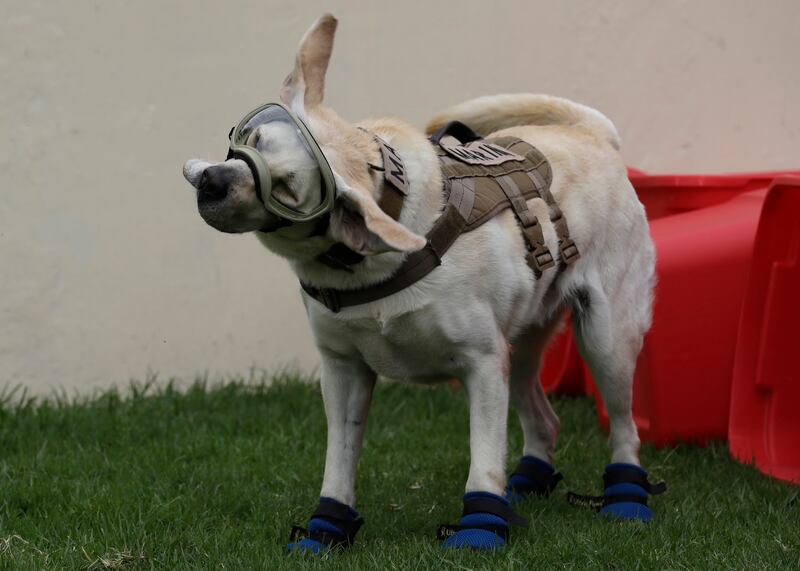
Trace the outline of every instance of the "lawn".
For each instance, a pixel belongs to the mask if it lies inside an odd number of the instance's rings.
[[[327,569],[550,568],[677,569],[800,569],[800,503],[798,489],[778,483],[731,460],[723,443],[702,448],[642,449],[642,460],[655,479],[668,480],[669,492],[651,500],[658,519],[651,524],[607,522],[564,501],[566,489],[597,493],[606,456],[605,436],[596,424],[593,403],[584,398],[555,398],[554,405],[563,420],[556,462],[566,479],[551,499],[526,502],[518,510],[532,520],[529,528],[512,530],[512,546],[499,553],[443,552],[433,538],[437,524],[457,520],[468,466],[467,416],[464,392],[445,385],[435,388],[382,384],[377,389],[367,431],[358,487],[358,508],[366,521],[353,550],[310,560],[284,554],[290,525],[304,522],[316,502],[324,458],[325,419],[318,385],[278,379],[272,386],[247,381],[216,387],[201,382],[188,389],[132,387],[125,395],[113,391],[89,399],[12,402],[8,397],[0,410],[0,569],[268,569],[318,567]],[[510,430],[511,461],[516,460],[522,436],[514,418]]]

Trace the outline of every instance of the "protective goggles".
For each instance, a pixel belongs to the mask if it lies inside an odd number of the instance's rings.
[[[241,159],[247,163],[254,177],[256,193],[267,210],[284,219],[296,223],[310,221],[323,215],[332,209],[335,196],[335,183],[331,168],[319,146],[304,123],[280,103],[268,103],[248,113],[229,133],[230,145],[227,159]],[[286,205],[272,196],[272,178],[269,166],[265,158],[255,147],[256,133],[260,126],[280,122],[291,128],[286,130],[293,133],[315,165],[319,172],[321,184],[321,203],[309,212],[301,212]]]

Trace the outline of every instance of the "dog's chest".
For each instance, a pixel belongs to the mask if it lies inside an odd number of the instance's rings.
[[[325,335],[327,345],[336,353],[357,355],[380,375],[402,381],[428,382],[457,377],[463,371],[467,361],[463,348],[470,344],[464,339],[465,323],[462,315],[445,316],[434,307],[422,310],[386,319],[379,315],[337,323],[338,335]],[[469,336],[476,336],[478,328],[473,327],[469,331]]]

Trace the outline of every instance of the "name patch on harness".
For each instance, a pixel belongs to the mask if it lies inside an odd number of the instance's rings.
[[[404,164],[402,160],[393,148],[381,141],[380,145],[383,161],[383,165],[385,170],[384,175],[385,179],[404,195],[408,195],[408,182]]]
[[[499,165],[511,161],[525,161],[524,157],[516,154],[505,148],[480,140],[463,145],[456,138],[447,135],[440,140],[439,145],[447,154],[460,161],[468,164],[489,166],[494,165]]]

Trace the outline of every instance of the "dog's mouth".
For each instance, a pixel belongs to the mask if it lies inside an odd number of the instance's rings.
[[[211,202],[200,198],[200,193],[198,193],[198,211],[200,215],[207,224],[219,231],[232,234],[246,232],[247,230],[243,228],[241,224],[237,223],[236,217],[224,198],[223,199]]]

